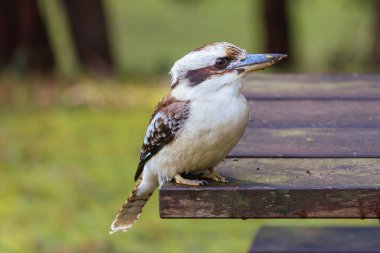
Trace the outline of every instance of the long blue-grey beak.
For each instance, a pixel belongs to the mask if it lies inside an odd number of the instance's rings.
[[[240,61],[230,64],[229,68],[232,69],[238,70],[240,72],[246,72],[246,73],[254,71],[263,69],[270,66],[287,57],[287,55],[283,54],[248,54],[245,59],[243,59]]]

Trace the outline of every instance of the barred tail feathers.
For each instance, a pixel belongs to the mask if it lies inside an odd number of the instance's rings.
[[[142,176],[140,176],[137,181],[135,186],[130,194],[128,198],[119,211],[114,220],[111,226],[110,235],[120,230],[126,232],[132,227],[139,217],[141,213],[143,208],[147,202],[157,186],[152,187],[151,183],[147,189],[146,184],[142,183]]]

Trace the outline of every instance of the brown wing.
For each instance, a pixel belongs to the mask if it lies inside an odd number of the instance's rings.
[[[145,163],[165,146],[175,139],[177,133],[184,125],[186,120],[189,116],[190,106],[189,101],[181,101],[169,95],[162,99],[156,107],[152,115],[149,126],[148,126],[141,151],[140,160],[135,176],[135,180],[137,180],[143,171]]]

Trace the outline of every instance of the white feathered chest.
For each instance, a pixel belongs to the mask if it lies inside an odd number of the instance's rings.
[[[205,97],[204,98],[191,101],[189,117],[183,127],[178,133],[174,141],[164,148],[147,163],[147,168],[153,171],[162,178],[171,178],[176,174],[186,172],[192,172],[207,169],[216,166],[227,155],[240,139],[244,132],[248,123],[249,115],[248,105],[246,100],[240,93],[240,86],[232,86],[226,88],[224,95],[219,92],[218,95]]]

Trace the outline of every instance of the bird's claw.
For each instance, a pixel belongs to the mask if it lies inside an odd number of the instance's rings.
[[[209,182],[205,180],[194,180],[199,182],[199,186],[203,186],[209,184]]]
[[[174,179],[177,184],[189,185],[194,186],[203,186],[209,183],[205,180],[194,180],[183,178],[183,177],[179,175],[175,175],[177,176],[174,176]]]
[[[229,183],[229,179],[225,177],[218,175],[217,180],[214,180],[220,182]]]
[[[211,170],[205,173],[202,173],[202,178],[208,179],[211,180],[218,182],[229,183],[229,180],[226,178],[222,176],[217,173],[216,172],[215,170]]]

